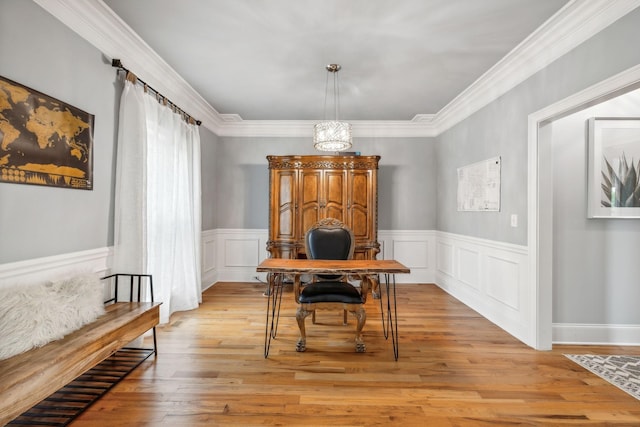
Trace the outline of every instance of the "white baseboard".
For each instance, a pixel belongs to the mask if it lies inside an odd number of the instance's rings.
[[[640,345],[640,325],[591,324],[553,324],[553,344],[560,344],[595,345],[607,345],[636,346]]]

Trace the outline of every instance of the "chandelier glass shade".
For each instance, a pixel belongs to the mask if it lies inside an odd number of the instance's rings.
[[[327,72],[327,81],[325,95],[325,120],[314,125],[314,148],[321,151],[343,151],[352,147],[352,128],[350,123],[339,121],[338,117],[339,109],[339,91],[337,74],[341,67],[339,64],[330,64],[326,66]],[[327,95],[329,91],[329,73],[333,73],[334,80],[333,85],[334,104],[335,120],[326,120],[326,113]]]
[[[352,145],[352,137],[351,124],[349,123],[338,121],[324,121],[314,125],[314,146],[317,150],[324,151],[341,151],[349,149]]]

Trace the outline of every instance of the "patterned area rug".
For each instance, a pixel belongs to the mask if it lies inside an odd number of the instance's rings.
[[[575,355],[565,354],[566,357],[636,398],[640,400],[640,357],[636,356],[612,356],[590,355]]]

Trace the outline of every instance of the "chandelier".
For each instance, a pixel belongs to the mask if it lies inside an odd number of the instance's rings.
[[[325,67],[327,71],[327,77],[324,108],[325,120],[319,123],[314,126],[314,148],[321,151],[342,151],[351,148],[352,144],[352,139],[351,124],[339,120],[339,97],[338,72],[342,67],[338,64],[330,64]],[[329,91],[329,76],[331,72],[333,76],[334,120],[327,120],[326,109],[327,111],[327,95]]]

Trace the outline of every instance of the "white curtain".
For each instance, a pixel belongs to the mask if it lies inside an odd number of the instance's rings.
[[[163,302],[160,309],[160,323],[167,323],[172,312],[195,309],[201,301],[200,270],[201,202],[200,169],[200,138],[197,126],[186,122],[170,108],[159,103],[154,96],[145,92],[143,87],[126,79],[122,95],[120,110],[116,174],[114,245],[113,271],[120,273],[140,273],[153,275],[155,301]]]

